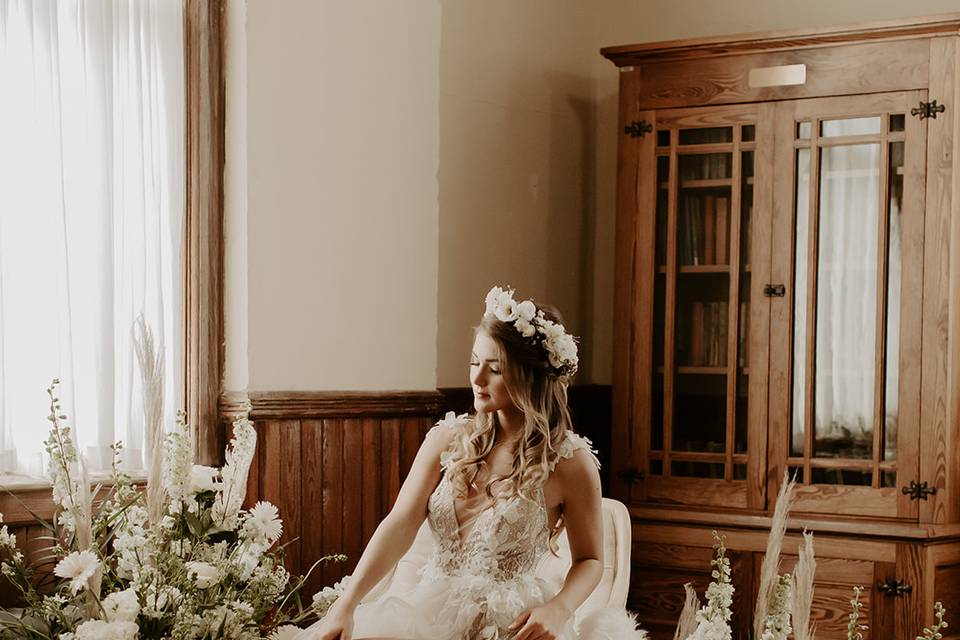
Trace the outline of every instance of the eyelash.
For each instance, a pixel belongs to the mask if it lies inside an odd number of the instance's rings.
[[[492,367],[491,366],[490,371],[491,373],[496,375],[500,375],[500,370]],[[480,366],[480,362],[470,361],[470,363],[469,363],[471,367]]]

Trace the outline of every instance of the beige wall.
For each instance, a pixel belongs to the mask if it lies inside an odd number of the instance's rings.
[[[813,27],[930,14],[960,9],[956,0],[811,0],[724,0],[523,0],[294,1],[229,0],[243,4],[246,16],[243,70],[228,52],[228,96],[244,109],[228,122],[227,225],[227,379],[231,389],[412,389],[465,385],[471,326],[478,321],[485,292],[494,284],[512,284],[521,295],[556,304],[582,339],[582,382],[609,383],[612,346],[613,243],[617,70],[597,53],[601,46],[772,29]]]
[[[383,2],[376,0],[246,0],[245,73],[239,69],[236,54],[228,63],[228,95],[234,95],[231,83],[246,81],[245,127],[232,127],[229,136],[246,135],[246,234],[226,231],[228,257],[244,251],[230,240],[245,236],[246,275],[227,279],[228,340],[242,340],[242,331],[235,330],[246,305],[246,345],[227,343],[227,382],[243,385],[242,363],[248,370],[246,387],[253,390],[398,389],[431,389],[436,387],[438,94],[439,3],[433,0]],[[236,173],[228,170],[227,193],[242,193]],[[243,216],[228,211],[227,225],[244,225]],[[233,259],[227,269],[242,268],[243,260]],[[244,147],[228,140],[231,150]]]

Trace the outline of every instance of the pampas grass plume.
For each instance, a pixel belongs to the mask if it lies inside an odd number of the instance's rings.
[[[771,601],[779,580],[779,559],[785,535],[788,515],[794,487],[796,483],[785,472],[777,498],[765,555],[761,568],[757,602],[754,614],[754,637],[759,639],[762,635],[765,621],[769,612]]]
[[[680,615],[674,638],[674,640],[686,640],[693,634],[697,627],[696,613],[700,609],[701,605],[696,592],[691,583],[686,583],[684,587],[686,594],[686,598],[685,603]]]
[[[799,559],[794,571],[795,588],[792,613],[794,640],[813,640],[814,631],[810,624],[810,616],[814,590],[814,579],[816,568],[816,562],[814,554],[813,534],[805,531],[803,535],[803,543],[799,548]]]
[[[166,494],[162,481],[163,459],[163,429],[164,365],[162,353],[158,352],[155,346],[152,332],[141,314],[134,324],[134,344],[141,375],[144,408],[145,438],[148,447],[149,461],[147,484],[147,507],[149,522],[154,525],[159,524],[165,510]]]

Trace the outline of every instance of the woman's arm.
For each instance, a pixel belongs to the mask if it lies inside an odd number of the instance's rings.
[[[515,637],[519,640],[542,637],[558,637],[566,622],[595,589],[602,576],[602,503],[600,477],[593,458],[587,451],[577,450],[571,459],[563,460],[557,465],[554,473],[559,485],[562,498],[564,523],[567,531],[572,563],[561,589],[554,597],[543,605],[520,617],[511,627],[521,629]]]
[[[440,454],[445,451],[453,436],[452,428],[441,426],[431,430],[421,444],[410,471],[402,485],[395,503],[390,512],[378,526],[363,552],[354,572],[338,602],[342,606],[356,607],[365,595],[381,580],[411,546],[427,514],[427,503],[440,478]]]

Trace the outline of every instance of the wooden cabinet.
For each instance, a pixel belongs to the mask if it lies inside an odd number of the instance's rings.
[[[686,562],[708,550],[710,526],[723,527],[743,572],[741,596],[749,602],[764,529],[784,471],[799,479],[791,532],[808,525],[827,551],[818,578],[823,633],[839,630],[853,584],[864,585],[875,638],[911,637],[932,620],[933,600],[957,600],[960,547],[960,288],[960,168],[953,165],[960,148],[960,15],[840,29],[615,47],[603,51],[621,70],[615,311],[613,485],[635,516],[635,582],[632,602],[666,630],[673,606],[683,598],[676,581],[698,568]],[[668,545],[651,555],[646,545]]]

